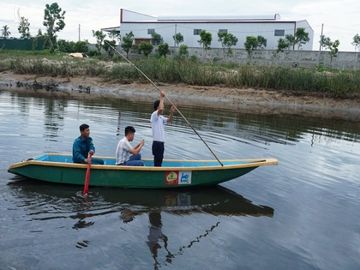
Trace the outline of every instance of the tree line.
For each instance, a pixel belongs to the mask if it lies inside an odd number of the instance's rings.
[[[65,28],[65,15],[66,11],[62,10],[62,8],[55,2],[53,3],[45,5],[43,21],[43,25],[46,29],[44,33],[39,28],[36,35],[32,36],[30,32],[30,23],[28,18],[22,17],[21,18],[17,29],[20,35],[20,39],[32,39],[34,43],[38,42],[40,40],[44,40],[44,49],[49,49],[52,53],[57,50],[65,52],[88,52],[88,41],[71,42],[73,41],[58,40],[58,33]],[[8,25],[4,25],[1,29],[1,35],[4,39],[8,39],[11,35],[11,33]]]
[[[123,50],[126,52],[127,56],[131,50],[141,53],[147,56],[155,49],[158,54],[165,57],[170,52],[168,43],[164,43],[162,36],[156,32],[152,32],[150,41],[143,41],[135,46],[134,43],[135,38],[133,32],[126,33],[122,38],[119,32],[109,33],[110,39],[115,36]],[[294,35],[289,34],[278,40],[276,53],[284,52],[286,50],[299,50],[305,44],[310,41],[309,34],[304,28],[297,28]],[[244,47],[250,58],[254,51],[264,49],[267,47],[267,39],[260,35],[256,36],[247,36],[244,43]],[[224,54],[231,56],[233,52],[232,49],[238,44],[238,38],[230,32],[218,32],[218,40],[223,48]],[[320,47],[328,50],[332,61],[333,57],[336,57],[338,53],[338,48],[340,44],[339,40],[332,41],[330,38],[323,35],[320,39]],[[93,31],[94,36],[97,40],[97,44],[98,54],[102,48],[110,53],[106,45],[107,42],[115,46],[116,44],[115,39],[105,42],[106,34],[101,31]],[[200,39],[197,41],[205,51],[210,50],[213,38],[211,33],[205,30],[202,30],[199,35]],[[180,43],[184,42],[184,37],[181,33],[177,33],[173,36],[175,47],[179,48],[178,52],[180,56],[184,56],[188,55],[188,46]],[[356,34],[353,38],[352,44],[355,48],[356,52],[360,47],[360,35]]]

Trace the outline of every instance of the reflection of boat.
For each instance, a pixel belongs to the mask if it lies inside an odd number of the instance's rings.
[[[92,165],[90,186],[105,186],[131,188],[174,188],[196,186],[204,186],[215,185],[235,178],[245,174],[260,166],[273,165],[277,164],[277,159],[231,160],[223,161],[224,166],[222,166],[216,161],[183,161],[168,160],[163,162],[163,167],[153,167],[152,161],[145,160],[145,167],[114,166],[115,160],[112,158],[103,158],[106,165]],[[73,164],[71,155],[57,154],[44,154],[29,160],[16,163],[10,166],[9,172],[19,175],[38,180],[57,183],[83,185],[85,176],[86,164]]]
[[[80,196],[81,192],[77,186],[55,186],[48,183],[25,180],[21,177],[16,177],[19,181],[13,181],[8,184],[12,194],[24,209],[30,219],[45,221],[59,219],[59,226],[68,226],[69,222],[62,221],[69,218],[73,230],[90,229],[99,219],[101,227],[106,221],[105,215],[119,216],[121,222],[128,224],[134,224],[136,229],[142,225],[148,227],[148,234],[141,236],[130,236],[142,238],[140,242],[146,244],[152,256],[154,269],[158,269],[162,266],[169,265],[179,257],[191,253],[186,250],[199,248],[199,243],[207,237],[212,237],[212,232],[219,227],[222,219],[218,217],[204,220],[204,214],[219,216],[219,215],[234,216],[264,216],[273,217],[274,208],[255,204],[238,194],[220,186],[212,187],[188,189],[154,190],[128,189],[92,188],[86,200]],[[168,219],[161,218],[164,212],[174,215],[187,216],[197,223],[197,228],[180,242],[174,241],[171,231],[163,230],[163,226],[169,226],[165,223]],[[75,243],[76,248],[83,249],[91,245],[91,239],[82,239]],[[133,221],[142,215],[141,223]],[[93,230],[97,234],[100,227]],[[144,219],[148,215],[148,224]],[[175,230],[174,235],[179,233]]]
[[[225,188],[219,186],[199,189],[157,190],[149,190],[117,189],[116,191],[108,188],[94,188],[90,190],[89,199],[92,202],[100,201],[104,204],[110,203],[113,213],[115,205],[122,214],[124,221],[131,216],[157,211],[169,212],[175,214],[190,214],[199,212],[203,212],[215,215],[229,215],[240,216],[244,215],[259,216],[273,216],[273,208],[266,206],[256,205],[242,196]],[[52,203],[56,202],[56,209],[68,211],[72,212],[72,208],[78,212],[79,200],[74,199],[79,191],[75,186],[64,186],[56,188],[49,184],[43,183],[30,183],[27,181],[13,181],[10,185],[19,197],[25,197],[28,202],[33,200]],[[97,215],[102,213],[92,214],[88,212],[87,216]],[[103,213],[108,213],[110,209],[106,210]]]

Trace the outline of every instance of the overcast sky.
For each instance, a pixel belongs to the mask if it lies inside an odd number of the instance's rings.
[[[360,0],[344,0],[340,1],[324,0],[306,0],[302,1],[290,0],[275,0],[271,1],[259,0],[246,1],[242,0],[185,0],[179,1],[151,0],[123,0],[119,1],[109,0],[97,1],[93,0],[81,1],[64,0],[56,2],[66,11],[65,20],[66,26],[58,37],[71,40],[78,40],[78,25],[81,24],[81,38],[94,42],[91,31],[90,30],[119,25],[119,9],[123,8],[151,15],[159,16],[178,15],[176,16],[207,15],[218,16],[241,15],[272,15],[279,12],[281,19],[307,19],[315,32],[313,49],[318,49],[318,42],[322,23],[324,23],[324,34],[332,39],[340,39],[340,49],[350,51],[355,50],[351,44],[352,38],[356,33],[360,33]],[[40,1],[16,0],[8,1],[0,0],[0,28],[7,23],[13,36],[18,36],[17,27],[20,15],[28,18],[31,24],[31,34],[36,35],[38,28],[45,29],[42,25],[45,3],[53,3],[49,1]]]

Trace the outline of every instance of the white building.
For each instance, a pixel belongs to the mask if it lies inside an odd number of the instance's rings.
[[[218,40],[217,32],[226,31],[234,35],[239,39],[236,48],[244,48],[244,43],[247,36],[256,36],[261,35],[267,39],[267,49],[277,49],[278,39],[283,38],[288,34],[294,34],[297,28],[304,28],[309,34],[310,41],[301,47],[304,50],[312,50],[313,44],[313,30],[306,20],[295,21],[285,20],[281,20],[279,15],[246,17],[242,16],[220,17],[196,16],[198,17],[156,17],[131,11],[124,9],[120,9],[120,26],[116,27],[106,28],[102,29],[107,32],[114,31],[120,32],[121,36],[132,31],[134,35],[136,45],[142,41],[150,41],[152,32],[160,34],[165,42],[174,47],[174,41],[173,36],[177,33],[181,33],[184,37],[184,44],[190,47],[200,47],[199,40],[201,30],[206,30],[212,34],[212,39],[211,48],[221,48],[221,44]]]

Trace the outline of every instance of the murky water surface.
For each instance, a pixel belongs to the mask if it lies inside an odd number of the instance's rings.
[[[360,269],[360,123],[280,115],[270,116],[239,114],[229,111],[194,108],[182,108],[183,112],[221,159],[242,158],[277,157],[281,163],[277,166],[259,168],[246,175],[215,188],[176,191],[132,190],[93,188],[87,201],[78,196],[80,187],[39,183],[15,177],[6,172],[10,164],[47,151],[70,152],[74,138],[78,136],[78,126],[84,122],[89,124],[98,154],[112,155],[126,125],[135,125],[137,141],[144,138],[146,143],[142,156],[151,157],[151,132],[149,120],[152,104],[118,101],[88,101],[53,99],[0,92],[0,269],[267,269]],[[206,148],[178,116],[173,126],[167,127],[166,158],[189,159],[208,159],[212,157]]]

